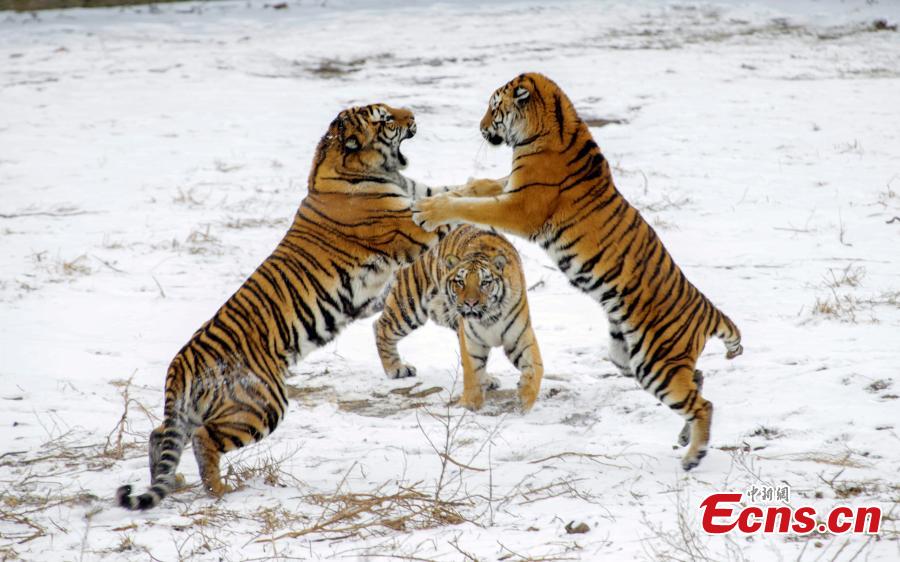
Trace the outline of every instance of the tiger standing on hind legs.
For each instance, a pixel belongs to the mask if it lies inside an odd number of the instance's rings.
[[[522,74],[494,92],[481,125],[481,133],[493,146],[505,143],[513,148],[512,170],[500,194],[476,197],[451,197],[440,195],[416,202],[412,218],[426,229],[463,222],[495,228],[539,243],[573,284],[599,302],[609,317],[612,359],[624,372],[633,374],[639,384],[690,423],[689,445],[681,464],[686,471],[696,467],[706,454],[714,405],[703,398],[695,378],[695,364],[709,337],[723,338],[729,359],[742,353],[739,329],[684,276],[652,228],[615,188],[609,165],[567,96],[554,82],[539,73]]]
[[[287,233],[269,257],[191,338],[170,363],[166,377],[163,423],[151,432],[149,447],[151,485],[145,493],[133,496],[131,486],[121,486],[116,493],[117,504],[132,510],[153,508],[176,487],[176,469],[185,446],[191,441],[204,487],[215,497],[229,491],[220,476],[220,455],[260,440],[276,429],[289,404],[283,379],[290,364],[333,339],[348,322],[378,311],[382,296],[395,271],[437,243],[439,235],[419,229],[410,219],[413,199],[432,194],[432,190],[399,174],[406,164],[400,144],[417,132],[412,112],[380,104],[345,109],[332,122],[316,149],[307,192]]]

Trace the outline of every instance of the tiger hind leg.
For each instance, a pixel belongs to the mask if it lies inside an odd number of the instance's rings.
[[[233,490],[222,481],[219,467],[221,452],[219,446],[211,436],[207,426],[201,426],[194,432],[192,444],[203,485],[209,494],[219,497]]]
[[[684,447],[689,444],[691,437],[691,423],[686,421],[678,437],[678,446]],[[697,391],[702,393],[704,378],[703,374],[701,370],[695,369],[693,377],[694,382],[697,388]]]
[[[690,437],[687,451],[682,458],[682,468],[687,471],[697,466],[707,453],[713,410],[713,404],[703,398],[695,380],[695,369],[682,365],[662,366],[647,373],[641,379],[642,386],[653,393],[661,402],[682,416],[690,426]]]
[[[620,326],[618,323],[610,322],[609,327],[610,340],[609,347],[609,359],[619,370],[623,376],[630,377],[634,376],[629,364],[630,358],[629,350]]]
[[[162,443],[164,436],[165,426],[161,425],[152,430],[149,439],[149,465],[151,477],[151,482],[156,479],[157,476],[160,472],[160,463],[162,452]]]

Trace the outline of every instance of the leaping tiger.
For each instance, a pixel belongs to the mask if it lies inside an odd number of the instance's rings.
[[[686,471],[696,466],[706,454],[714,405],[702,397],[695,376],[695,364],[709,337],[716,336],[724,340],[729,360],[742,352],[738,327],[686,279],[653,229],[614,187],[609,165],[567,96],[554,82],[539,73],[522,74],[495,91],[480,125],[483,137],[494,145],[505,143],[513,148],[512,172],[502,193],[493,196],[456,198],[440,195],[416,202],[412,218],[426,229],[462,222],[491,227],[532,240],[543,247],[574,286],[596,299],[608,314],[611,359],[624,373],[635,376],[641,385],[690,423],[690,442],[681,464]]]
[[[264,438],[276,428],[289,405],[283,379],[289,364],[333,339],[344,326],[356,318],[372,314],[396,270],[414,260],[438,241],[438,235],[421,229],[411,221],[412,200],[433,191],[399,174],[407,162],[400,149],[402,141],[415,135],[416,125],[411,111],[375,104],[343,110],[332,122],[318,144],[308,182],[308,195],[303,199],[290,228],[273,252],[205,324],[200,327],[173,359],[166,374],[163,423],[151,432],[149,450],[151,485],[145,493],[133,497],[131,485],[118,488],[116,501],[125,508],[143,510],[156,506],[176,485],[176,470],[186,443],[191,442],[204,486],[211,494],[220,495],[228,491],[219,474],[220,455]]]

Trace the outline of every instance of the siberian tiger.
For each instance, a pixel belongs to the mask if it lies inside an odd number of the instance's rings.
[[[412,264],[399,271],[385,302],[383,311],[375,325],[376,344],[385,372],[390,379],[415,376],[417,369],[401,360],[397,348],[398,342],[431,318],[435,323],[458,331],[462,324],[464,389],[458,405],[477,410],[484,404],[484,388],[497,388],[497,381],[486,374],[485,367],[491,348],[502,346],[507,357],[521,373],[518,388],[521,410],[528,411],[533,405],[539,392],[543,371],[539,347],[531,325],[524,275],[517,251],[502,235],[465,225],[454,230]]]
[[[493,145],[505,143],[513,148],[512,172],[501,193],[493,196],[452,198],[440,195],[416,202],[412,218],[426,229],[461,222],[493,227],[540,243],[573,285],[599,301],[609,317],[610,359],[626,374],[635,376],[640,385],[690,423],[690,441],[681,464],[686,471],[696,466],[707,452],[713,405],[702,397],[695,379],[695,363],[711,335],[724,340],[729,360],[742,352],[739,329],[684,277],[655,232],[615,188],[608,163],[564,92],[544,75],[529,73],[517,77],[494,92],[480,125],[483,137]]]
[[[415,135],[416,125],[411,111],[377,104],[343,110],[332,122],[317,146],[305,196],[290,228],[273,252],[207,322],[194,333],[170,364],[166,375],[163,423],[151,432],[149,447],[151,486],[145,493],[133,497],[131,485],[117,490],[117,503],[130,510],[154,508],[175,486],[177,469],[184,446],[191,441],[204,487],[215,496],[229,491],[220,478],[219,455],[258,441],[276,429],[289,404],[283,380],[289,364],[333,339],[344,326],[356,318],[372,314],[386,286],[398,268],[409,263],[439,241],[436,234],[422,230],[411,221],[411,201],[432,192],[398,173],[407,163],[399,148],[402,141]]]

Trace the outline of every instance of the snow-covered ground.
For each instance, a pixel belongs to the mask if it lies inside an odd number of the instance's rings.
[[[900,6],[892,1],[773,1],[740,3],[650,2],[395,4],[375,11],[376,2],[289,2],[287,10],[245,1],[0,15],[0,507],[0,559],[59,560],[209,559],[608,560],[898,560],[900,470],[900,33],[873,29],[876,18],[897,24]],[[674,442],[682,422],[607,361],[606,322],[599,307],[572,289],[537,247],[516,239],[526,267],[533,317],[547,372],[540,400],[527,416],[513,411],[516,372],[498,352],[490,363],[504,384],[476,415],[446,405],[461,389],[453,332],[430,325],[403,342],[401,350],[418,368],[418,381],[388,381],[382,374],[369,321],[360,322],[293,369],[295,399],[282,426],[265,441],[228,457],[223,465],[240,489],[217,502],[203,494],[190,452],[180,465],[189,486],[151,512],[134,514],[113,506],[112,493],[121,484],[147,485],[146,436],[161,412],[164,372],[170,358],[275,246],[303,195],[314,146],[334,115],[345,106],[380,101],[415,109],[420,134],[406,144],[410,176],[433,184],[460,183],[470,176],[505,176],[511,153],[483,144],[477,126],[493,89],[526,69],[546,72],[568,92],[582,116],[618,121],[595,131],[622,192],[642,209],[687,274],[743,330],[745,355],[729,362],[715,339],[699,362],[706,375],[705,395],[716,404],[711,451],[699,468],[684,474]],[[879,505],[886,513],[881,536],[707,536],[700,530],[698,503],[711,492],[790,485],[790,506]],[[589,525],[585,534],[566,533],[569,521]]]

